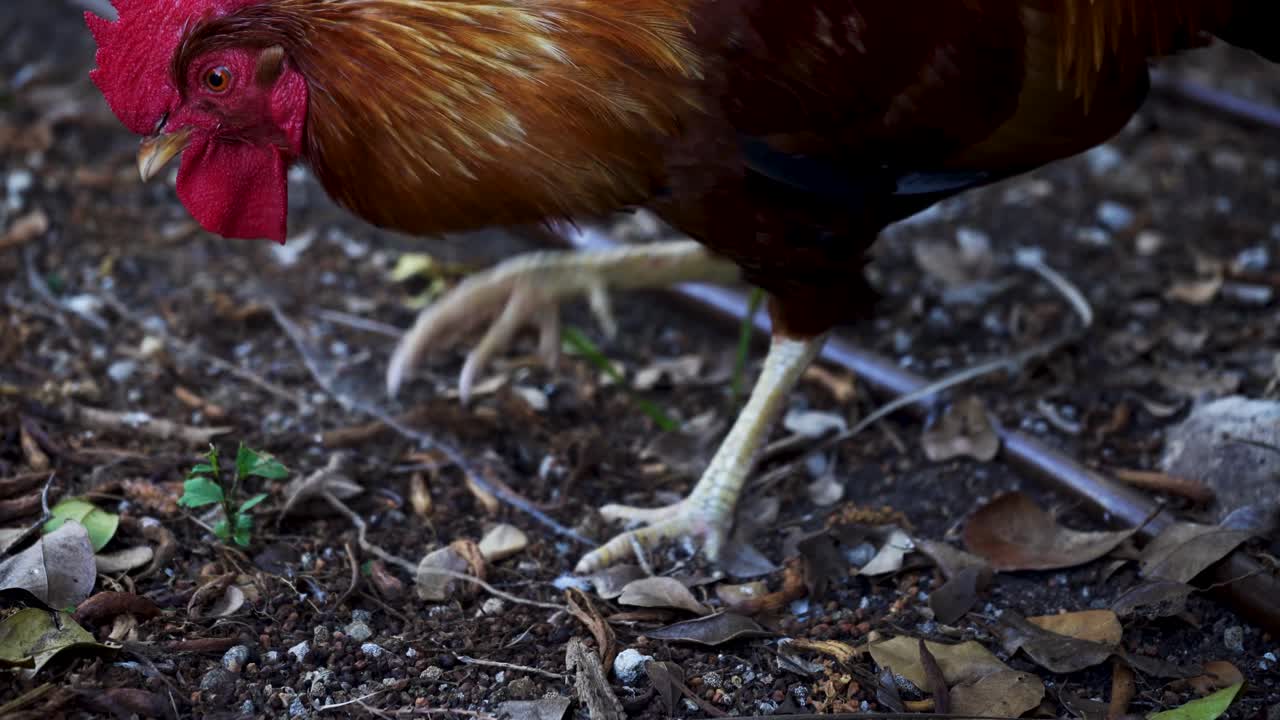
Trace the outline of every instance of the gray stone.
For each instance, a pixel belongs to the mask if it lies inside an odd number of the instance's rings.
[[[250,651],[248,647],[244,645],[237,645],[228,649],[224,654],[222,661],[223,667],[228,671],[234,673],[239,673],[250,657]]]
[[[619,653],[614,659],[613,670],[615,675],[619,681],[628,686],[635,684],[644,677],[647,664],[653,660],[653,656],[645,655],[634,649],[629,648]]]
[[[303,662],[310,651],[310,645],[307,641],[303,641],[292,647],[288,650],[288,654],[294,658],[294,661],[299,663]]]

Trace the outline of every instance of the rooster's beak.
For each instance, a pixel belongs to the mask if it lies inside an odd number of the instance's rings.
[[[138,169],[143,182],[147,182],[158,174],[164,167],[184,150],[190,141],[191,131],[189,127],[171,133],[158,135],[146,138],[142,142],[137,157]]]

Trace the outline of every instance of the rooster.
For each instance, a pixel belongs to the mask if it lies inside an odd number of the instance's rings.
[[[865,251],[884,227],[947,197],[1086,150],[1116,134],[1140,105],[1148,87],[1148,60],[1201,44],[1211,34],[1280,60],[1275,0],[953,0],[920,4],[866,0],[115,0],[118,20],[86,15],[99,49],[93,78],[122,124],[144,138],[137,159],[142,178],[150,179],[180,154],[176,194],[203,228],[225,237],[285,240],[288,168],[305,163],[336,202],[375,225],[419,235],[596,217],[631,208],[648,208],[693,239],[600,253],[541,253],[513,259],[471,279],[421,315],[392,358],[386,383],[393,394],[425,353],[492,318],[492,324],[467,359],[460,382],[464,396],[485,362],[527,324],[539,324],[549,354],[557,343],[555,304],[576,293],[604,309],[604,288],[743,278],[768,292],[774,333],[761,375],[739,416],[690,495],[675,506],[647,510],[609,505],[606,516],[646,521],[582,558],[577,569],[590,572],[630,553],[632,545],[694,535],[713,561],[723,548],[747,474],[792,389],[834,325],[866,315],[873,299],[862,278]]]

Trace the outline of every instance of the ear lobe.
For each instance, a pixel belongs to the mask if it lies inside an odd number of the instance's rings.
[[[259,56],[255,73],[255,81],[260,87],[269,88],[277,81],[283,72],[286,55],[284,48],[276,44],[263,50]]]

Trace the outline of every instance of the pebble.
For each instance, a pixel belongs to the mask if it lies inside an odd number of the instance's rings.
[[[251,717],[256,715],[256,708],[252,700],[245,700],[241,707],[240,711],[242,716]]]
[[[443,669],[437,666],[429,666],[422,671],[419,675],[420,679],[428,681],[437,681],[441,679],[444,673]]]
[[[232,673],[221,667],[211,669],[203,675],[200,681],[200,692],[215,695],[221,695],[234,689],[236,678]]]
[[[1135,244],[1138,254],[1145,257],[1149,257],[1156,254],[1162,249],[1166,242],[1163,235],[1153,230],[1145,230],[1138,233],[1135,240]]]
[[[619,653],[614,659],[613,670],[616,677],[625,685],[633,685],[642,679],[645,675],[645,669],[647,664],[655,658],[649,655],[645,655],[634,649],[628,648]]]
[[[488,598],[483,604],[481,610],[482,614],[488,616],[497,616],[502,614],[505,609],[505,603],[499,598]]]
[[[1097,220],[1105,227],[1115,232],[1122,232],[1132,227],[1136,218],[1135,212],[1127,206],[1111,201],[1101,203],[1097,210]]]
[[[308,641],[303,641],[292,647],[287,651],[289,655],[293,657],[296,662],[300,663],[304,661],[306,657],[310,652],[310,645]]]
[[[1116,149],[1108,145],[1101,145],[1087,152],[1084,157],[1090,171],[1095,177],[1104,175],[1118,168],[1125,160],[1124,156]]]
[[[360,647],[362,653],[367,656],[375,658],[381,657],[385,651],[383,647],[375,643],[363,643]]]
[[[228,649],[224,654],[222,658],[222,665],[228,671],[234,673],[239,673],[243,667],[248,662],[250,655],[250,651],[248,647],[244,645],[237,645]]]
[[[343,629],[346,635],[356,642],[362,643],[368,640],[373,636],[373,632],[367,622],[360,620],[354,620]]]
[[[1242,305],[1259,306],[1269,305],[1274,298],[1274,290],[1271,286],[1243,283],[1226,283],[1220,291],[1224,298]]]
[[[289,709],[288,710],[290,717],[304,717],[308,715],[308,711],[304,702],[300,696],[295,696],[289,705]]]
[[[313,641],[318,645],[326,644],[330,638],[330,631],[328,627],[324,625],[318,625],[313,630]]]
[[[356,609],[351,611],[351,617],[353,622],[359,622],[368,623],[372,621],[372,614],[370,611],[363,609]]]
[[[279,661],[279,652],[274,650],[265,653],[263,657],[263,663],[274,663]]]
[[[1267,270],[1270,264],[1270,251],[1266,246],[1258,245],[1240,251],[1236,256],[1233,263],[1240,271],[1249,272],[1261,272]]]
[[[131,360],[123,360],[112,363],[107,370],[107,374],[114,382],[123,383],[129,380],[135,373],[138,366],[136,362]]]
[[[1226,648],[1231,651],[1237,653],[1244,653],[1244,634],[1242,626],[1228,626],[1223,633],[1223,642]]]
[[[1077,229],[1075,236],[1076,241],[1089,245],[1102,248],[1109,247],[1111,243],[1111,236],[1107,231],[1099,227],[1086,227]]]
[[[709,688],[721,688],[723,683],[721,676],[718,672],[713,671],[707,673],[702,676],[702,680],[704,685]]]

